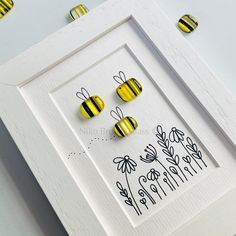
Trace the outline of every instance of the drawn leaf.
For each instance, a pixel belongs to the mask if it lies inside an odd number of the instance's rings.
[[[186,157],[182,157],[182,158],[186,163],[190,163],[191,161],[191,160],[190,156],[187,155]]]
[[[168,150],[164,149],[162,149],[163,152],[170,157],[171,157],[171,155]]]
[[[199,158],[202,159],[202,154],[200,150],[199,149],[198,154]]]
[[[193,143],[190,137],[187,137],[187,141],[191,146]]]
[[[162,139],[161,135],[157,134],[156,133],[156,137],[161,140],[162,140]]]
[[[159,125],[158,124],[157,129],[158,134],[162,134],[163,131],[161,126]]]
[[[128,200],[125,200],[125,203],[130,206],[133,206],[132,201]]]
[[[173,155],[174,157],[174,148],[171,146],[169,150],[172,157]]]
[[[166,133],[164,131],[162,134],[162,139],[165,140],[166,138]]]
[[[170,140],[166,139],[165,144],[168,149],[169,147],[169,141]]]
[[[200,159],[198,155],[199,154],[193,153],[193,155],[192,153],[193,157],[197,158],[195,159]]]
[[[174,159],[177,165],[178,165],[180,160],[178,155],[175,155]]]
[[[195,150],[191,147],[193,146],[187,145],[186,146],[189,150],[193,152]]]
[[[119,190],[120,189],[122,192],[123,188],[120,182],[118,181],[117,180],[116,184]]]
[[[177,163],[175,162],[176,161],[170,158],[166,158],[167,161],[174,165],[177,165]]]
[[[157,141],[157,142],[161,147],[166,148],[166,145],[161,141]]]
[[[124,192],[126,196],[128,196],[128,192],[127,189],[124,189]]]
[[[197,151],[197,147],[196,144],[193,144],[192,146],[195,152]]]
[[[120,191],[120,195],[124,197],[126,197],[128,196],[124,193],[126,192]]]

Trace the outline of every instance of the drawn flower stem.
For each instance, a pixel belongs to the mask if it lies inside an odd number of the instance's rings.
[[[157,161],[165,170],[175,183],[178,187],[179,187],[179,186],[176,180],[175,179],[164,165],[158,160]]]
[[[189,167],[184,167],[184,170],[188,172],[192,177],[193,175],[189,169],[187,168]]]
[[[187,182],[188,180],[188,179],[185,174],[184,174],[182,169],[181,169],[179,165],[177,165],[178,168],[186,180]]]
[[[146,177],[142,175],[142,176],[139,177],[138,181],[142,189],[141,189],[140,188],[139,193],[142,197],[142,193],[143,191],[145,194],[149,199],[152,203],[152,204],[156,204],[156,203],[152,196],[151,195],[145,188],[141,182],[142,179],[144,182],[148,182],[147,181]],[[142,192],[140,191],[141,190],[142,190]]]
[[[144,205],[148,211],[148,209],[149,209],[147,205],[147,202],[145,198],[141,198],[143,199],[140,199],[140,203]]]
[[[137,204],[134,197],[132,192],[130,186],[128,179],[127,172],[125,172],[125,176],[128,188],[131,195],[133,201],[136,207],[136,211],[138,211],[137,215],[138,213],[138,215],[142,215],[142,213]]]
[[[156,180],[157,183],[159,187],[162,191],[165,196],[166,196],[166,194],[164,190],[158,180]]]
[[[165,178],[162,180],[168,185],[172,192],[173,191],[174,191],[171,185],[169,184],[167,179]]]
[[[193,167],[190,162],[189,165],[194,172],[197,173],[197,172]]]
[[[170,180],[166,172],[163,173],[170,184],[174,190],[176,189],[173,184]]]
[[[192,158],[201,170],[202,170],[202,168],[197,161],[192,155],[186,147],[182,141],[180,141],[181,144],[186,151]]]

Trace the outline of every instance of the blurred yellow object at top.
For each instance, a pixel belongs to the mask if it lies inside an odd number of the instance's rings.
[[[84,4],[79,4],[79,5],[75,7],[70,10],[70,16],[72,20],[75,20],[86,14],[89,10],[88,9]]]
[[[11,10],[14,5],[13,1],[9,0],[0,0],[0,19],[2,18]]]

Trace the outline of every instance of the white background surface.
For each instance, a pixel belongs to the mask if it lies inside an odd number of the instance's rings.
[[[66,234],[21,156],[3,125],[0,122],[0,235],[15,235],[19,236],[24,235],[66,235]],[[236,81],[234,77],[236,70],[235,62],[236,60],[236,45],[234,44],[236,37],[236,30],[233,24],[236,4],[234,0],[200,0],[196,1],[190,0],[173,1],[169,0],[156,0],[172,21],[174,25],[178,18],[185,13],[191,13],[197,17],[200,23],[198,28],[194,33],[184,36],[206,62],[222,83],[232,94],[236,95]],[[69,23],[67,16],[68,10],[79,2],[72,0],[53,0],[49,1],[41,0],[15,0],[15,6],[11,13],[0,21],[0,64],[8,60],[44,38],[51,33]],[[236,225],[234,222],[236,218],[236,204],[233,203],[236,196],[236,191],[233,191],[194,219],[186,226],[179,230],[179,233],[174,235],[195,235],[194,227],[203,228],[202,235],[231,235],[236,234]],[[83,2],[91,9],[104,0],[88,0]],[[221,217],[228,217],[228,225],[222,225]],[[216,216],[215,218],[209,217],[210,213]],[[204,223],[205,227],[201,227]]]

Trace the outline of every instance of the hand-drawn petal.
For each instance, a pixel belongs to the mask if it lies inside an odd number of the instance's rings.
[[[135,161],[131,159],[129,159],[129,161],[131,164],[132,165],[136,167],[137,165]]]
[[[177,129],[176,132],[182,136],[185,134],[181,131],[182,130]]]
[[[119,162],[117,166],[117,170],[120,171],[122,168],[124,164],[124,161],[120,161],[122,162]]]
[[[127,164],[124,162],[123,161],[122,170],[121,168],[122,173],[125,173],[127,169]]]
[[[127,163],[126,164],[126,170],[130,175],[131,171],[131,166],[129,162]]]
[[[123,160],[125,159],[121,157],[117,157],[113,159],[113,162],[116,164],[122,161]]]
[[[172,130],[169,135],[169,139],[172,143],[173,142],[175,141],[174,136],[174,132]]]

